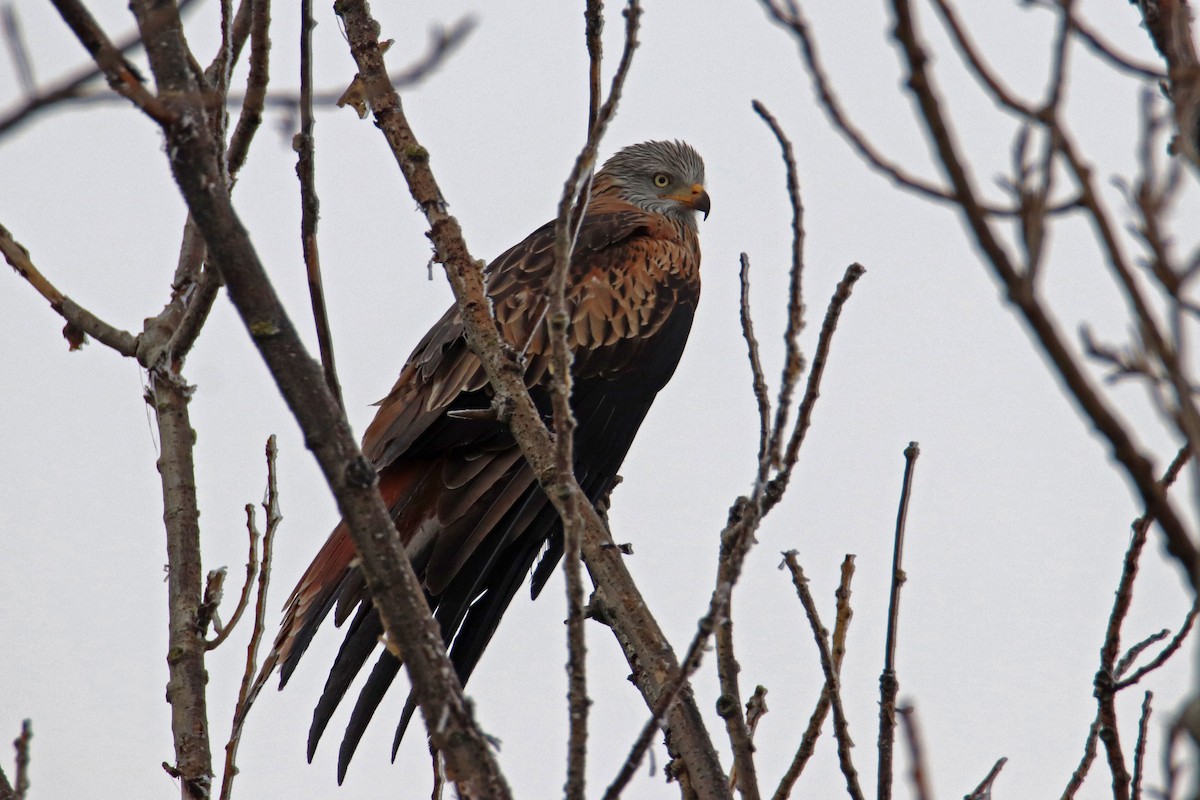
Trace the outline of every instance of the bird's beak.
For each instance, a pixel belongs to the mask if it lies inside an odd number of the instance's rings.
[[[711,200],[703,185],[697,183],[692,185],[688,194],[672,195],[670,197],[692,209],[703,213],[706,220],[711,208]]]

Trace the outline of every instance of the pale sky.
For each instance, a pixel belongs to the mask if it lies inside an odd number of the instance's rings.
[[[628,456],[610,514],[615,538],[635,545],[628,565],[677,652],[686,646],[712,590],[719,533],[729,505],[753,480],[758,423],[737,316],[738,253],[751,256],[757,329],[773,381],[777,380],[789,249],[789,211],[776,143],[749,105],[760,98],[794,138],[806,209],[806,354],[811,356],[826,301],[849,262],[867,269],[843,315],[811,430],[787,498],[767,519],[733,600],[743,690],[766,684],[769,710],[756,735],[762,788],[770,793],[789,762],[823,684],[815,645],[778,553],[798,549],[828,625],[842,555],[857,554],[852,623],[842,680],[858,770],[871,788],[893,523],[907,442],[922,445],[910,513],[898,661],[902,699],[915,703],[937,796],[963,797],[1002,755],[1010,759],[995,787],[997,798],[1058,797],[1077,763],[1095,710],[1091,685],[1125,545],[1139,505],[1026,336],[950,211],[901,194],[858,162],[818,110],[792,41],[752,1],[646,0],[641,41],[623,103],[601,152],[653,137],[686,139],[705,157],[713,211],[702,227],[704,294],[688,349]],[[173,759],[166,702],[166,561],[154,436],[137,365],[96,344],[68,354],[59,318],[12,272],[0,278],[0,652],[0,741],[14,737],[23,718],[34,720],[33,797],[169,798],[178,790],[159,764]],[[430,28],[472,14],[479,24],[460,52],[403,101],[475,257],[490,259],[551,217],[587,120],[582,4],[451,0],[375,6],[396,70],[424,51]],[[0,141],[0,219],[62,291],[113,324],[135,331],[165,303],[185,215],[154,124],[122,104],[54,111]],[[340,373],[352,424],[361,431],[416,341],[452,300],[439,268],[428,280],[426,231],[379,131],[349,111],[323,111],[317,128],[321,252]],[[223,296],[189,361],[206,568],[229,566],[232,597],[245,565],[244,504],[262,498],[264,439],[279,435],[283,522],[273,574],[272,617],[337,519],[331,497],[241,324]],[[413,729],[393,766],[388,758],[404,682],[386,697],[341,788],[336,788],[336,739],[350,712],[341,708],[311,766],[304,758],[307,724],[341,636],[329,625],[313,643],[286,692],[265,691],[246,725],[236,798],[425,798],[429,791],[428,753]],[[519,798],[558,797],[565,777],[565,600],[560,576],[535,604],[519,592],[468,688],[483,728],[502,741],[499,761]],[[935,174],[906,96],[881,4],[856,1],[807,8],[826,64],[851,114],[880,148],[918,173]],[[299,212],[290,135],[270,113],[233,196],[280,294],[315,351],[298,240]],[[1114,209],[1124,208],[1109,176],[1133,174],[1139,87],[1075,47],[1067,113]],[[1044,286],[1064,331],[1086,323],[1112,342],[1128,335],[1121,305],[1080,218],[1053,230]],[[610,632],[588,625],[592,731],[588,776],[592,796],[610,782],[647,714]],[[1014,125],[967,81],[930,13],[921,13],[939,78],[980,185],[992,190],[1007,165]],[[970,3],[964,16],[992,64],[1031,96],[1043,86],[1053,15],[1012,2]],[[1189,597],[1156,532],[1146,550],[1125,643],[1181,622]],[[47,4],[17,0],[39,79],[47,83],[84,62],[84,52]],[[245,626],[209,658],[209,708],[218,774],[249,632]],[[1146,684],[1155,694],[1148,786],[1161,785],[1159,745],[1195,671],[1192,645]],[[1128,3],[1080,2],[1084,17],[1131,56],[1154,64],[1155,53]],[[318,85],[343,88],[355,71],[331,9],[318,8]],[[1161,469],[1174,449],[1137,386],[1113,394]],[[289,3],[274,8],[272,87],[295,88],[297,20]],[[844,790],[828,725],[796,797],[838,797]],[[693,684],[727,768],[729,746],[715,711],[715,660],[709,656]],[[625,796],[671,799],[660,743]],[[206,3],[188,21],[199,61],[211,59],[217,6]],[[1118,703],[1127,755],[1131,756],[1141,690],[1129,690]],[[114,37],[133,25],[123,3],[91,9]],[[1111,796],[1102,755],[1079,798]],[[619,3],[608,2],[608,69],[620,50]],[[8,57],[0,59],[0,107],[19,99]],[[1192,178],[1174,221],[1199,218]],[[897,797],[909,793],[901,765]]]

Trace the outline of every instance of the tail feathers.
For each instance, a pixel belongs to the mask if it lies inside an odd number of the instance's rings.
[[[340,598],[361,589],[361,578],[358,573],[356,552],[346,524],[342,522],[337,525],[302,577],[284,605],[284,618],[272,649],[265,662],[280,665],[280,689],[286,684],[320,625]],[[405,469],[389,469],[380,473],[379,490],[384,503],[394,509],[402,503],[402,498],[416,485],[430,467],[424,463],[412,463]],[[340,608],[337,622],[342,622],[349,612]]]
[[[402,740],[417,707],[417,703],[415,692],[410,690],[397,728],[393,743],[391,755],[391,759],[394,764]]]
[[[285,685],[320,625],[335,603],[339,588],[349,572],[356,554],[346,526],[342,523],[337,526],[297,585],[285,605],[283,621],[270,656],[281,664],[281,688]]]
[[[310,763],[320,739],[334,713],[354,680],[377,645],[382,628],[378,615],[370,604],[360,605],[357,615],[348,630],[330,672],[321,696],[314,710],[307,743],[307,755]]]
[[[378,660],[360,694],[346,729],[339,752],[338,767],[338,783],[342,783],[350,762],[373,715],[401,667],[401,662],[385,650]]]

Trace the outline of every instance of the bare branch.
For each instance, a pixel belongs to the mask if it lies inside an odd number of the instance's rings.
[[[752,375],[752,386],[759,412],[759,437],[758,460],[761,464],[768,457],[771,432],[771,402],[760,355],[759,344],[755,335],[750,306],[750,283],[749,279],[750,263],[746,253],[741,253],[740,258],[740,317],[743,336],[746,342]]]
[[[822,624],[806,578],[794,550],[783,553],[785,564],[791,573],[792,579],[810,624],[818,648],[822,669],[825,676],[825,692],[829,698],[834,720],[834,732],[836,740],[840,766],[846,781],[848,794],[855,800],[862,800],[864,796],[859,783],[857,771],[853,764],[851,753],[852,742],[841,698],[839,673],[834,664],[828,638],[829,634]]]
[[[1153,692],[1147,691],[1144,696],[1139,722],[1133,762],[1133,771],[1131,800],[1138,800],[1141,796],[1141,789],[1149,720],[1151,713],[1151,703],[1153,696]]]
[[[730,770],[729,784],[731,789],[736,787],[744,800],[756,800],[759,796],[757,772],[753,757],[754,749],[751,730],[747,718],[743,715],[738,677],[741,668],[735,657],[733,642],[732,617],[732,599],[727,602],[725,617],[715,630],[718,676],[721,692],[716,703],[717,714],[724,720],[733,755],[733,764]]]
[[[905,463],[901,494],[895,527],[893,556],[886,635],[884,665],[879,681],[881,696],[879,718],[878,751],[878,796],[880,800],[889,800],[892,793],[893,762],[896,701],[899,685],[895,667],[895,655],[898,637],[900,591],[906,579],[902,565],[904,541],[908,508],[912,490],[915,464],[920,452],[917,442],[910,442],[904,451]]]
[[[909,746],[910,756],[910,776],[916,800],[931,800],[932,796],[928,786],[927,769],[924,760],[923,748],[916,723],[914,710],[911,705],[896,709],[900,716]]]
[[[220,795],[221,800],[230,800],[234,778],[237,774],[236,757],[246,719],[253,704],[271,672],[260,672],[259,677],[254,680],[258,650],[266,628],[267,602],[274,537],[283,518],[280,511],[276,469],[277,448],[275,435],[270,435],[266,445],[267,475],[267,490],[262,504],[266,517],[266,528],[262,538],[262,567],[259,573],[254,627],[247,648],[246,662],[233,717],[232,730],[225,748],[226,756]],[[260,538],[255,525],[253,505],[247,505],[248,525],[253,543]]]
[[[227,623],[217,629],[217,636],[206,642],[207,649],[212,650],[220,646],[229,636],[247,608],[259,567],[258,547],[260,538],[254,519],[254,505],[247,504],[245,508],[247,517],[247,526],[249,537],[249,549],[246,568],[246,577],[233,614]],[[206,590],[206,606],[208,605]]]
[[[1080,762],[1072,774],[1060,800],[1072,800],[1081,787],[1097,753],[1097,745],[1100,727],[1099,712],[1097,717],[1089,727],[1089,733],[1085,741],[1084,752]]]
[[[126,357],[132,356],[137,352],[138,338],[103,321],[76,303],[57,289],[34,265],[27,250],[16,241],[8,230],[0,224],[0,249],[10,266],[50,303],[52,309],[66,320],[67,326],[63,332],[72,350],[79,349],[86,341],[86,335],[90,335]]]
[[[26,800],[30,784],[28,772],[32,734],[31,720],[25,718],[22,722],[20,735],[13,741],[15,753],[15,769],[14,776],[15,786],[10,783],[4,771],[0,768],[0,800]]]
[[[1018,309],[1075,402],[1108,442],[1113,456],[1122,466],[1164,532],[1168,550],[1180,563],[1194,589],[1200,590],[1200,555],[1183,521],[1158,484],[1151,462],[1140,450],[1127,429],[1096,390],[1066,344],[1055,323],[1017,269],[990,227],[985,210],[980,204],[926,68],[928,57],[916,33],[908,0],[891,0],[896,22],[894,36],[904,54],[909,71],[905,84],[916,99],[921,118],[943,169],[953,186],[965,222],[995,273],[1007,289],[1009,301]],[[1071,146],[1063,137],[1062,150],[1081,185],[1081,192],[1089,187],[1086,169],[1073,154]],[[1088,208],[1098,208],[1098,202]]]
[[[799,336],[804,326],[804,310],[802,284],[804,263],[803,258],[804,231],[803,222],[804,211],[799,188],[799,182],[792,144],[775,118],[761,102],[754,100],[751,106],[768,126],[779,144],[785,167],[787,191],[792,212],[791,263],[789,271],[788,319],[784,336],[785,356],[775,417],[769,449],[769,461],[760,462],[759,481],[766,480],[769,467],[779,468],[782,464],[782,439],[788,423],[794,389],[804,369],[804,360],[799,348]]]
[[[1184,640],[1190,632],[1200,611],[1200,603],[1196,603],[1189,611],[1177,632],[1158,655],[1147,664],[1139,668],[1130,676],[1117,682],[1113,691],[1120,691],[1137,683],[1148,674],[1162,666],[1174,653],[1178,651]],[[1119,670],[1116,675],[1123,674]]]
[[[78,100],[83,97],[88,85],[104,74],[102,70],[90,61],[87,65],[54,83],[51,87],[29,93],[23,101],[0,115],[0,137],[32,119],[39,113],[64,102]],[[115,48],[120,54],[128,54],[142,45],[140,35],[135,31],[122,38]],[[182,13],[194,6],[194,0],[180,0],[178,7]],[[103,94],[107,98],[114,97],[107,91]]]
[[[28,97],[34,95],[36,91],[36,79],[34,78],[32,62],[29,56],[16,8],[12,5],[6,4],[0,10],[4,38],[7,43],[22,92]]]
[[[831,698],[827,681],[822,690],[819,701],[811,716],[796,753],[771,800],[787,800],[813,752],[822,727],[831,705]],[[833,669],[840,677],[840,669],[845,653],[845,642],[852,611],[849,602],[851,594],[850,586],[854,571],[854,555],[847,553],[841,567],[841,577],[836,594],[836,620],[832,641],[831,656]]]
[[[1072,18],[1072,32],[1081,39],[1087,48],[1115,68],[1138,78],[1151,80],[1156,82],[1166,80],[1166,74],[1151,65],[1138,63],[1133,59],[1118,52],[1114,46],[1107,42],[1076,14]],[[1035,3],[1037,6],[1054,10],[1058,9],[1058,0],[1052,3],[1044,0]]]
[[[805,393],[801,401],[796,421],[784,454],[782,468],[769,482],[764,493],[763,514],[768,513],[783,496],[798,458],[800,448],[811,424],[812,414],[820,392],[820,385],[828,359],[833,337],[842,311],[852,292],[854,286],[866,271],[862,265],[855,263],[847,267],[829,302],[819,335],[815,352],[810,368]]]
[[[301,213],[301,240],[313,316],[325,380],[338,405],[345,408],[337,375],[331,329],[326,308],[324,287],[321,273],[317,231],[319,219],[319,200],[316,189],[315,170],[315,150],[312,72],[312,31],[316,24],[312,14],[312,0],[301,0],[300,71],[300,132],[294,137],[293,145],[298,154],[296,170],[300,185]]]
[[[994,783],[1008,759],[1005,757],[1000,757],[985,777],[980,783],[964,800],[992,800],[992,787]]]
[[[133,103],[160,124],[171,124],[178,121],[173,112],[142,85],[142,78],[137,70],[112,43],[79,0],[52,0],[60,15],[96,62],[113,90]]]
[[[1186,0],[1141,0],[1137,4],[1147,31],[1166,64],[1171,101],[1174,107],[1178,134],[1174,150],[1188,159],[1194,168],[1200,169],[1200,63],[1191,29],[1191,10]]]
[[[1011,94],[994,72],[985,64],[977,46],[971,39],[947,0],[933,0],[933,4],[942,20],[958,53],[971,72],[988,90],[999,105],[1026,117],[1035,117],[1038,113],[1032,106]]]

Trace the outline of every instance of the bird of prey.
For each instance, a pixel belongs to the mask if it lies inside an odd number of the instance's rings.
[[[561,522],[506,426],[478,410],[490,407],[492,393],[480,362],[467,346],[459,310],[452,306],[419,342],[365,433],[362,450],[378,470],[379,487],[441,629],[460,680],[466,682],[525,575],[532,569],[532,594],[536,599],[563,553]],[[566,294],[569,315],[568,338],[573,352],[574,472],[583,490],[593,504],[613,488],[619,467],[655,397],[674,373],[690,330],[700,290],[696,212],[710,212],[702,159],[693,148],[679,141],[650,141],[624,148],[611,157],[595,175],[571,257]],[[282,625],[269,659],[280,665],[282,689],[330,610],[338,627],[353,616],[316,707],[308,741],[308,759],[349,686],[376,649],[383,629],[368,592],[345,523],[337,525],[286,602]],[[550,419],[550,349],[546,317],[555,232],[551,221],[497,258],[486,269],[487,290],[501,333],[525,360],[525,382],[540,413]],[[339,783],[371,717],[402,664],[384,649],[360,693],[340,747]],[[416,705],[411,692],[395,737],[393,758]]]

